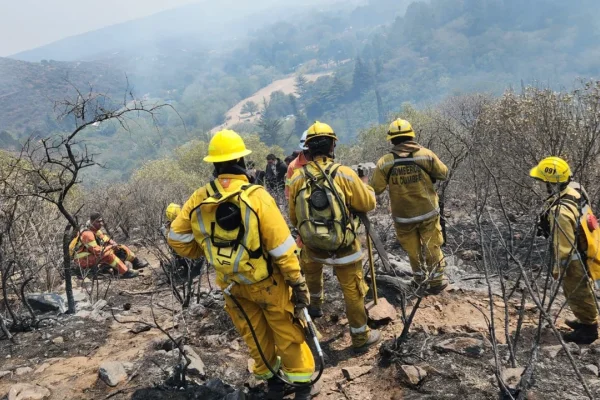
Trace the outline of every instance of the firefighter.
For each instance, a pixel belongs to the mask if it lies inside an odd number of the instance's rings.
[[[308,130],[305,143],[311,161],[295,172],[289,182],[289,213],[291,221],[297,228],[304,246],[302,251],[306,253],[306,260],[302,263],[310,293],[311,305],[309,309],[310,314],[317,317],[322,315],[323,289],[323,265],[329,265],[333,267],[344,296],[346,312],[349,323],[353,349],[357,353],[364,352],[381,340],[381,332],[368,328],[364,300],[369,287],[364,281],[362,269],[363,256],[359,239],[356,233],[358,223],[351,213],[356,212],[367,213],[375,208],[375,196],[372,189],[361,180],[352,169],[334,162],[334,152],[337,136],[329,125],[316,121]]]
[[[540,233],[552,240],[553,257],[554,261],[552,274],[555,279],[562,279],[563,290],[568,304],[576,319],[566,321],[567,325],[574,330],[562,335],[565,341],[581,344],[590,344],[598,338],[598,312],[586,264],[592,260],[587,259],[586,251],[588,245],[586,237],[581,225],[581,215],[588,213],[592,215],[587,195],[580,185],[571,181],[571,171],[567,162],[558,157],[547,157],[539,162],[530,172],[530,176],[544,183],[545,188],[549,196],[546,202],[540,220]]]
[[[416,289],[422,290],[427,294],[439,294],[447,287],[448,281],[444,273],[445,262],[441,247],[444,241],[441,227],[438,196],[434,187],[435,181],[447,179],[448,169],[432,151],[418,144],[415,140],[415,133],[410,123],[402,118],[392,122],[387,133],[387,140],[393,144],[392,151],[381,158],[378,162],[371,181],[371,185],[378,196],[388,188],[397,239],[403,249],[408,255],[413,275],[413,284]]]
[[[255,362],[254,373],[257,379],[267,379],[270,399],[282,399],[284,394],[284,385],[269,369],[261,357],[251,333],[251,328],[256,332],[262,350],[268,363],[275,372],[281,371],[291,382],[310,382],[315,366],[311,351],[305,341],[303,330],[294,317],[299,317],[304,307],[308,306],[310,299],[307,286],[295,254],[296,246],[288,227],[272,196],[262,186],[250,184],[244,157],[252,152],[246,148],[241,136],[230,130],[217,132],[210,142],[208,154],[204,161],[214,164],[217,179],[196,191],[183,206],[182,211],[171,225],[168,240],[170,246],[183,257],[196,259],[203,256],[214,266],[217,277],[217,284],[223,289],[227,288],[231,296],[225,296],[226,309],[239,333],[244,339]],[[310,399],[310,388],[308,384],[296,391],[295,399]],[[244,317],[243,312],[247,313],[251,327]],[[232,297],[240,303],[241,309],[237,307]]]

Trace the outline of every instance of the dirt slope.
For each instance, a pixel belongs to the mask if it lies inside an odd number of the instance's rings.
[[[286,94],[290,94],[295,93],[295,74],[286,78],[275,81],[269,85],[261,89],[249,97],[241,101],[229,110],[225,115],[226,122],[223,124],[214,128],[211,132],[214,133],[220,130],[228,128],[240,122],[253,122],[257,120],[259,115],[256,114],[252,117],[245,113],[243,119],[241,111],[244,104],[249,101],[257,103],[260,108],[264,97],[268,100],[273,92],[280,91]],[[310,82],[316,81],[319,77],[324,76],[331,75],[333,72],[326,72],[324,73],[308,74],[303,76]]]
[[[16,383],[34,383],[51,389],[51,400],[76,399],[144,399],[150,392],[155,399],[193,399],[183,393],[160,390],[177,360],[157,348],[157,341],[166,337],[156,329],[136,334],[130,331],[133,324],[122,325],[113,320],[110,309],[122,320],[153,321],[151,305],[161,326],[174,336],[185,335],[188,343],[199,355],[205,363],[205,376],[190,375],[191,381],[201,384],[213,378],[218,378],[235,387],[249,387],[252,394],[245,398],[260,400],[263,387],[248,371],[249,354],[245,345],[233,328],[223,309],[222,294],[215,290],[214,278],[211,274],[212,290],[203,278],[201,316],[188,311],[180,313],[168,288],[164,285],[158,268],[149,268],[140,279],[113,282],[107,296],[108,304],[97,320],[86,316],[61,316],[55,324],[17,335],[18,344],[0,341],[0,370],[11,371],[9,375],[0,378],[0,397]],[[397,356],[391,366],[382,356],[380,346],[360,356],[353,355],[341,291],[331,268],[325,271],[326,302],[324,306],[325,316],[315,322],[321,333],[326,365],[315,400],[424,399],[497,399],[492,350],[488,345],[489,331],[485,318],[478,309],[485,310],[488,305],[487,294],[481,281],[472,278],[479,273],[462,265],[447,268],[454,285],[439,296],[424,298],[416,316],[405,351]],[[558,344],[546,331],[542,343],[543,356],[539,365],[539,377],[529,399],[540,399],[536,394],[543,393],[546,399],[580,398],[581,390],[574,377],[564,353],[548,357],[545,352]],[[112,389],[98,378],[98,366],[105,361],[130,362],[129,380]],[[458,337],[481,340],[480,354],[473,356],[437,351],[436,344]],[[527,311],[517,360],[521,365],[525,364],[537,318],[535,313]],[[418,365],[428,371],[427,379],[416,387],[401,382],[398,373],[400,364]],[[400,335],[403,325],[399,317],[394,322],[380,328],[386,342]],[[504,342],[503,321],[503,307],[500,297],[496,297],[497,306],[494,320],[499,341]],[[582,347],[575,361],[581,366],[595,364],[595,350]],[[369,372],[353,380],[344,378],[342,368],[365,366]],[[378,292],[398,308],[400,303],[397,294],[381,286]],[[600,379],[586,375],[589,385],[600,395]],[[499,348],[499,358],[507,358],[507,347],[501,344]],[[517,302],[511,302],[508,309],[513,318],[517,310]],[[17,376],[18,367],[32,367],[31,371]],[[567,385],[572,396],[565,396]],[[128,302],[132,309],[124,311]]]

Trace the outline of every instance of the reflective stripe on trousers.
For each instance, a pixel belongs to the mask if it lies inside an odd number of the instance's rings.
[[[407,224],[421,222],[429,219],[434,217],[439,214],[439,208],[437,208],[425,214],[419,216],[408,218],[394,217],[394,221],[401,224]]]

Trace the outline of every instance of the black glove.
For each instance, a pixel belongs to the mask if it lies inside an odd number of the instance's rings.
[[[294,314],[296,318],[301,318],[303,313],[303,308],[308,307],[310,303],[310,294],[304,277],[303,276],[294,283],[288,282],[292,288],[292,301],[294,304],[295,309]]]

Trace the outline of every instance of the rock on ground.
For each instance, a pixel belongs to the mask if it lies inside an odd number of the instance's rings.
[[[598,367],[595,365],[591,364],[587,364],[582,368],[582,372],[590,375],[598,377],[599,371]]]
[[[150,331],[151,330],[151,326],[145,324],[137,323],[130,329],[130,332],[137,334],[144,332]]]
[[[0,379],[6,376],[10,377],[12,375],[12,371],[0,371]]]
[[[452,352],[467,356],[476,358],[482,356],[485,351],[484,347],[485,345],[483,340],[470,337],[459,337],[457,338],[453,338],[442,340],[433,346],[434,349],[442,353]]]
[[[191,362],[188,366],[188,372],[195,375],[204,376],[205,374],[205,366],[202,360],[198,354],[189,346],[185,344],[184,350]],[[184,362],[186,360],[181,360]]]
[[[369,319],[373,321],[382,322],[390,322],[396,319],[397,315],[397,312],[394,306],[389,303],[385,298],[379,298],[376,306],[373,301],[369,302],[365,307],[366,307]]]
[[[19,383],[12,386],[9,391],[7,396],[8,400],[40,400],[48,398],[51,394],[50,390],[44,387],[38,385],[34,385],[25,383]]]
[[[100,365],[99,370],[99,377],[108,385],[112,387],[117,386],[121,382],[127,379],[128,376],[122,363],[117,361],[112,361],[110,362],[104,362]]]
[[[60,336],[58,337],[57,337],[53,339],[52,338],[52,343],[56,344],[56,345],[64,343],[64,338]]]
[[[64,298],[58,294],[54,293],[31,293],[26,295],[28,302],[33,309],[42,312],[58,312],[62,314],[67,311],[67,307]]]
[[[553,346],[548,346],[542,347],[542,353],[551,359],[555,359],[559,353],[562,349],[562,345],[555,345]]]
[[[519,383],[520,383],[521,377],[525,369],[521,367],[517,368],[508,368],[502,371],[502,379],[507,387],[510,389],[516,389]]]
[[[21,376],[33,372],[33,369],[30,367],[20,367],[15,370],[15,374],[18,376]]]
[[[372,366],[357,366],[353,367],[348,367],[342,368],[342,373],[346,379],[350,381],[355,379],[368,373],[372,370]]]
[[[422,368],[417,366],[411,365],[402,365],[398,370],[398,374],[400,379],[405,383],[411,386],[416,386],[420,384],[427,376],[427,372]]]

